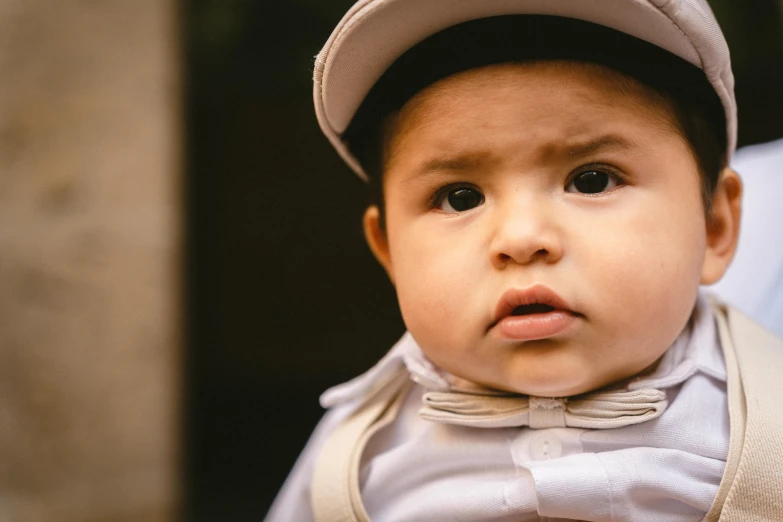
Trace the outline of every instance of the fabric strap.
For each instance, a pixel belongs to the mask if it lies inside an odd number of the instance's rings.
[[[332,435],[326,441],[317,460],[313,476],[311,496],[313,513],[315,522],[370,522],[369,516],[362,505],[359,476],[360,460],[366,444],[374,434],[394,420],[412,384],[405,369],[400,367],[400,371],[391,374],[377,386],[363,405],[352,415],[336,428]]]
[[[730,443],[726,466],[716,498],[705,520],[711,522],[780,522],[783,518],[783,387],[780,380],[783,373],[783,341],[764,329],[736,310],[714,302],[712,304],[717,320],[728,371],[728,399],[730,419]]]

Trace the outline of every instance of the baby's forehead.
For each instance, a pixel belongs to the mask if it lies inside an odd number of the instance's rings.
[[[629,118],[643,118],[651,124],[651,133],[680,131],[670,102],[653,88],[630,76],[600,64],[568,60],[539,60],[527,62],[514,62],[490,65],[459,72],[440,80],[416,93],[391,120],[387,128],[387,140],[393,139],[393,135],[423,127],[441,125],[443,120],[455,120],[454,116],[472,113],[490,118],[498,110],[503,117],[505,111],[516,109],[534,111],[558,110],[563,111],[578,107],[574,120],[575,133],[588,130],[591,122],[598,124],[602,115],[610,111],[614,117],[624,114]],[[531,124],[541,121],[531,119]]]
[[[660,95],[635,80],[628,82],[622,75],[604,71],[601,66],[555,62],[537,62],[533,64],[499,64],[459,73],[439,81],[415,96],[391,122],[386,131],[384,165],[386,172],[402,170],[411,174],[435,172],[462,172],[509,167],[554,167],[601,156],[605,160],[619,160],[628,165],[649,160],[652,155],[685,153],[691,155],[685,138],[671,115],[660,106],[665,102]]]
[[[630,75],[598,63],[564,59],[555,60],[538,60],[520,61],[490,64],[457,72],[424,87],[412,96],[405,105],[415,105],[417,100],[423,97],[447,101],[456,83],[462,86],[479,86],[489,83],[500,87],[522,82],[530,86],[546,83],[549,89],[548,77],[556,76],[567,84],[572,81],[589,81],[602,91],[620,97],[634,97],[653,108],[662,108],[666,100],[657,90]]]

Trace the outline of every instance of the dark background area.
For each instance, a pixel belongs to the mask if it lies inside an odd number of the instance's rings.
[[[392,288],[364,244],[360,221],[367,199],[365,185],[345,166],[320,132],[312,109],[312,60],[353,0],[289,0],[273,3],[244,0],[190,0],[184,3],[185,37],[187,201],[185,412],[184,440],[185,519],[196,521],[260,521],[322,412],[316,399],[324,389],[361,373],[382,356],[404,331]],[[732,50],[740,118],[740,146],[783,137],[783,17],[780,0],[711,1]]]

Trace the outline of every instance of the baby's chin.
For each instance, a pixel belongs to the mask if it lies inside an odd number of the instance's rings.
[[[587,383],[564,383],[561,378],[557,382],[550,381],[542,382],[516,381],[506,381],[484,380],[454,375],[450,375],[448,379],[452,389],[469,392],[497,391],[542,397],[564,397],[583,394],[598,388],[602,386],[592,386]]]
[[[473,380],[460,377],[460,381],[466,389],[472,386],[513,393],[541,397],[566,397],[580,395],[625,382],[634,375],[622,375],[618,377],[601,376],[592,376],[583,371],[571,372],[551,372],[547,371],[531,375],[519,376],[501,381],[491,380]]]
[[[580,384],[551,383],[530,385],[529,383],[517,384],[519,385],[505,386],[501,385],[495,388],[500,390],[514,393],[539,397],[551,397],[555,398],[562,397],[567,397],[585,394],[603,387],[604,385]]]
[[[461,377],[487,388],[509,392],[540,397],[566,397],[580,395],[608,388],[624,387],[628,381],[650,373],[657,367],[660,357],[650,363],[646,361],[627,361],[622,364],[598,364],[605,361],[590,360],[567,353],[561,353],[558,357],[544,361],[518,359],[507,362],[503,372],[496,371],[486,379],[477,378],[473,379],[465,375]]]

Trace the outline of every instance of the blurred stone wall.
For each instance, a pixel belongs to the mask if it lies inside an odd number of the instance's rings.
[[[179,309],[179,67],[176,1],[165,0],[0,0],[0,522],[165,521],[174,518],[177,496]]]

